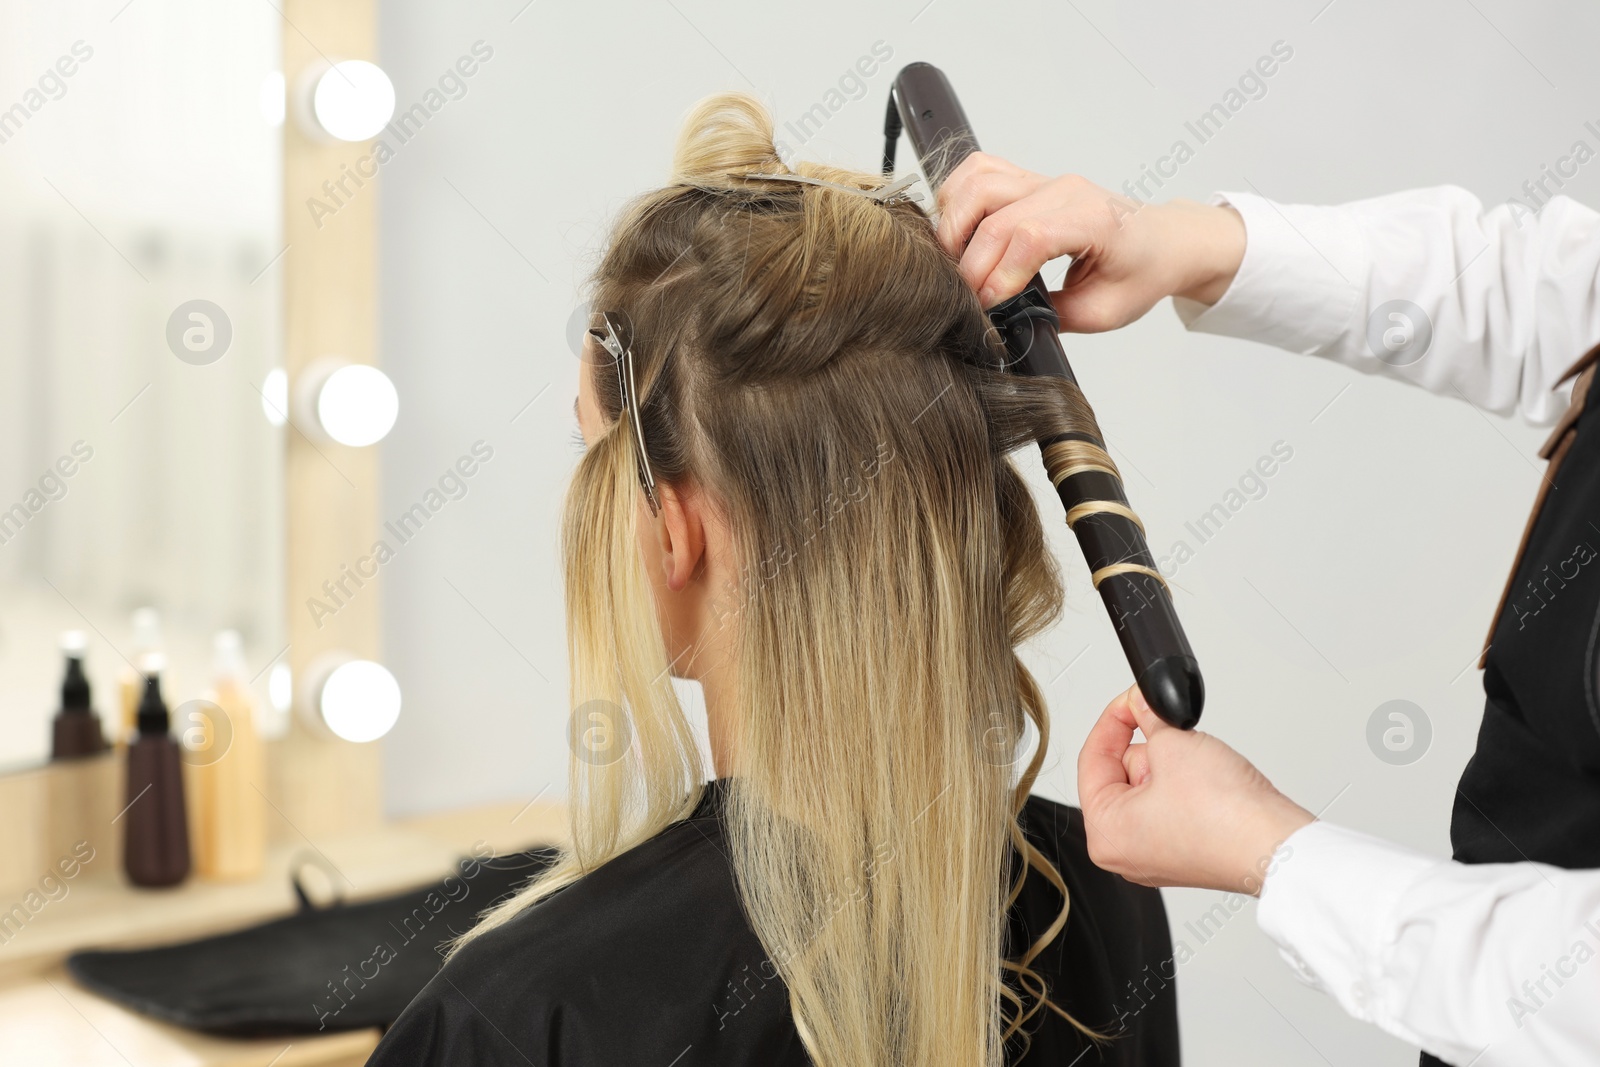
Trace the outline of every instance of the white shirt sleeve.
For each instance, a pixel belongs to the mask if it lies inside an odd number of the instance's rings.
[[[1546,201],[1537,214],[1513,201],[1486,211],[1475,197],[1460,187],[1444,186],[1402,192],[1335,206],[1281,205],[1250,193],[1224,193],[1214,199],[1238,209],[1247,227],[1247,248],[1237,275],[1221,299],[1211,307],[1183,298],[1173,298],[1179,317],[1189,329],[1256,340],[1295,352],[1330,358],[1367,372],[1383,373],[1503,414],[1517,409],[1531,423],[1551,422],[1567,407],[1571,383],[1555,387],[1559,375],[1600,340],[1600,214],[1561,195]]]
[[[1460,1067],[1549,1067],[1600,1062],[1600,870],[1571,871],[1534,863],[1470,865],[1438,860],[1358,832],[1317,821],[1292,834],[1276,853],[1261,890],[1256,920],[1303,982],[1331,994],[1347,1012]]]

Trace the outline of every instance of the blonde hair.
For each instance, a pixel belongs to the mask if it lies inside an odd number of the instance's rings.
[[[1066,888],[1057,870],[1026,840],[1016,820],[1045,756],[1050,731],[1042,695],[1014,648],[1056,620],[1062,588],[1035,506],[1008,453],[1056,434],[1096,434],[1093,415],[1072,383],[1011,376],[979,305],[918,208],[805,184],[742,177],[782,171],[765,108],[748,96],[729,94],[707,98],[689,115],[677,145],[672,184],[635,200],[619,221],[595,277],[593,306],[625,316],[631,329],[642,435],[656,480],[707,487],[734,534],[740,574],[723,603],[736,659],[740,771],[730,782],[725,815],[732,867],[748,918],[789,991],[794,1019],[813,1060],[824,1067],[999,1065],[1008,1039],[1045,1008],[1066,1016],[1030,964],[1066,925]],[[571,841],[554,868],[482,919],[470,940],[687,816],[701,799],[703,771],[696,741],[670,684],[668,658],[634,536],[642,491],[613,371],[593,375],[605,428],[580,461],[566,500],[563,533],[573,708],[613,708],[628,742],[611,762],[574,755],[571,765]],[[1031,869],[1063,895],[1056,922],[1004,959],[1006,914]],[[882,184],[877,176],[803,162],[796,173],[865,189]],[[1039,733],[1032,759],[1018,769],[1028,718]]]

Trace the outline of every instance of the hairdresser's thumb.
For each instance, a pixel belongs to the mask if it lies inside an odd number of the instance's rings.
[[[1153,739],[1159,732],[1176,729],[1163,720],[1154,712],[1136,683],[1128,692],[1128,704],[1133,713],[1138,727],[1148,740]]]

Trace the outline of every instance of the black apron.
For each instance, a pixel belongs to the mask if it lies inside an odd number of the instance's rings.
[[[1562,377],[1577,376],[1572,403],[1539,453],[1549,462],[1482,659],[1486,704],[1475,753],[1464,770],[1455,798],[1451,834],[1455,860],[1467,863],[1538,862],[1569,869],[1600,868],[1600,684],[1596,637],[1600,635],[1600,404],[1590,387],[1600,354],[1597,346]],[[1423,1067],[1443,1067],[1440,1060],[1423,1053]]]

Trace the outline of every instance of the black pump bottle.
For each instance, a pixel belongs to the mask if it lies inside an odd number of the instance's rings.
[[[145,688],[137,714],[137,734],[127,747],[127,783],[123,864],[130,881],[137,886],[158,887],[176,885],[188,875],[191,866],[180,750],[170,731],[170,715],[160,693],[158,661],[145,667]]]
[[[107,746],[100,720],[92,708],[90,687],[82,667],[85,644],[83,635],[76,630],[63,635],[61,644],[66,660],[65,673],[61,689],[61,707],[52,724],[52,760],[74,759],[106,751]]]

